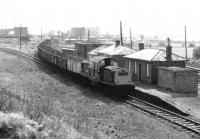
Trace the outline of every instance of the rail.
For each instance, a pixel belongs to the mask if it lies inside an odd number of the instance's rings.
[[[162,108],[158,106],[152,104],[142,100],[130,95],[128,95],[128,98],[124,99],[120,99],[120,101],[124,104],[129,105],[141,110],[150,114],[158,118],[166,120],[171,123],[176,125],[182,128],[182,130],[188,132],[193,135],[200,137],[200,123],[194,120],[180,115]]]
[[[25,58],[35,62],[40,63],[42,62],[41,59],[27,54],[23,52],[16,50],[8,48],[0,48],[0,50],[5,52],[15,54],[15,55],[19,55]]]

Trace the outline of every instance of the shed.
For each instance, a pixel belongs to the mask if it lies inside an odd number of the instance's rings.
[[[101,49],[95,52],[97,53],[97,54],[101,56],[105,56],[110,57],[111,56],[110,53],[112,53],[114,50],[116,46],[114,45],[112,45],[103,49]]]
[[[198,89],[198,71],[193,69],[177,67],[158,67],[158,86],[164,88],[170,89],[174,92],[179,93],[197,93]]]
[[[102,43],[98,43],[94,42],[96,43],[88,42],[78,42],[76,43],[75,44],[75,52],[77,55],[78,56],[86,59],[87,57],[88,59],[87,54],[87,53],[94,49],[98,48],[99,46],[104,45]]]
[[[135,50],[131,49],[121,45],[118,45],[116,42],[116,45],[112,45],[103,49],[102,49],[95,52],[99,54],[98,55],[110,57],[116,60],[118,63],[120,67],[125,67],[125,60],[123,56],[136,52]]]
[[[131,71],[132,75],[132,79],[133,81],[137,80],[141,81],[145,83],[152,84],[157,84],[158,78],[158,71],[157,67],[161,67],[163,66],[168,67],[170,66],[185,67],[186,59],[180,56],[173,54],[169,51],[167,51],[159,49],[152,49],[148,48],[150,49],[144,49],[136,52],[129,55],[124,56],[126,59],[125,67],[129,69]]]
[[[90,59],[93,58],[93,57],[98,55],[97,51],[99,51],[103,49],[109,47],[107,45],[104,45],[100,46],[95,49],[94,49],[87,53],[88,56],[86,56]]]
[[[115,45],[111,45],[111,46],[101,49],[95,52],[98,53],[100,55],[108,56],[112,57],[114,55],[127,55],[136,51],[134,50],[121,45],[117,46]]]

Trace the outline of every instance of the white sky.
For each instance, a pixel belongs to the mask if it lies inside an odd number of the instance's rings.
[[[119,31],[119,21],[122,20],[125,35],[129,35],[129,30],[131,26],[133,35],[132,36],[141,34],[150,35],[161,35],[183,37],[184,33],[184,27],[186,24],[188,35],[188,40],[195,39],[200,40],[200,0],[0,0],[0,27],[5,28],[23,25],[29,28],[30,33],[40,33],[41,27],[45,33],[50,30],[60,30],[65,31],[71,27],[94,26],[100,26],[103,32],[118,33]]]

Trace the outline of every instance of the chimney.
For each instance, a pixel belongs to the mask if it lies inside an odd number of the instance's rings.
[[[139,51],[144,49],[144,43],[139,43]]]
[[[166,59],[167,61],[171,61],[172,59],[172,48],[170,44],[170,39],[168,37],[167,41],[166,52]]]
[[[122,22],[120,20],[120,38],[121,44],[123,47],[123,39],[122,26]]]
[[[118,40],[115,41],[116,45],[115,47],[118,47],[120,45],[120,41]]]

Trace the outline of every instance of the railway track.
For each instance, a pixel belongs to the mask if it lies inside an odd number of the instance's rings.
[[[186,117],[179,115],[175,113],[162,108],[158,106],[156,106],[147,102],[137,98],[130,95],[128,95],[128,98],[123,99],[119,100],[122,101],[123,104],[129,105],[143,111],[152,115],[156,117],[157,118],[165,120],[171,123],[180,127],[183,131],[188,132],[193,135],[200,137],[200,123],[196,121]]]
[[[25,58],[38,63],[42,63],[42,60],[39,58],[32,56],[20,51],[8,48],[0,48],[0,50],[5,52],[17,55]]]

